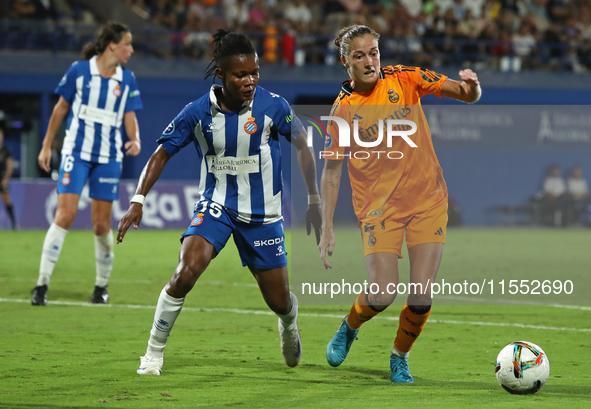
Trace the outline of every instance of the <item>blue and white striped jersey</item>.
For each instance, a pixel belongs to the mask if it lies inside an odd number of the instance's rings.
[[[96,56],[87,61],[80,61],[74,62],[60,82],[55,92],[61,96],[71,105],[65,138],[63,144],[62,155],[71,155],[89,162],[98,163],[121,162],[123,155],[122,148],[122,138],[120,129],[125,113],[143,109],[134,73],[118,65],[115,75],[109,78],[105,78],[100,75],[97,65]]]
[[[167,127],[158,141],[170,155],[175,154],[182,148],[193,142],[198,154],[201,168],[200,173],[199,190],[202,196],[223,206],[239,220],[248,223],[260,223],[267,224],[282,220],[282,179],[279,134],[289,139],[299,136],[302,125],[287,102],[283,98],[260,87],[256,87],[254,99],[245,103],[239,112],[224,111],[218,103],[214,90],[218,85],[214,85],[208,94],[187,105]]]

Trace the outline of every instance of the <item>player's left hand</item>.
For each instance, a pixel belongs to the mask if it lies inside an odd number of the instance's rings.
[[[320,241],[321,229],[322,223],[322,219],[320,209],[320,204],[309,204],[306,214],[306,223],[307,235],[310,235],[312,225],[314,228],[317,244],[318,245]]]
[[[119,223],[118,227],[117,238],[117,244],[122,242],[127,231],[133,223],[134,229],[138,229],[143,216],[143,205],[139,203],[131,202],[128,210]]]
[[[459,71],[459,77],[470,86],[475,87],[479,85],[480,84],[478,78],[477,74],[470,69],[466,69]]]
[[[141,145],[140,141],[136,140],[131,140],[126,142],[124,146],[126,150],[126,155],[129,156],[136,156],[140,153],[141,149]]]

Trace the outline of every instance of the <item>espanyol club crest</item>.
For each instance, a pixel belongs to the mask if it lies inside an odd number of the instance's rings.
[[[121,95],[121,89],[119,85],[116,85],[113,90],[113,93],[115,97],[120,97]]]
[[[248,121],[245,124],[244,129],[246,133],[251,134],[255,133],[257,130],[257,126],[255,122],[255,118],[253,117],[248,117]]]
[[[62,179],[62,185],[66,186],[69,185],[71,180],[69,176],[69,173],[65,173]]]
[[[191,225],[193,226],[197,226],[201,224],[202,224],[203,220],[204,213],[198,213],[195,218],[191,221]]]

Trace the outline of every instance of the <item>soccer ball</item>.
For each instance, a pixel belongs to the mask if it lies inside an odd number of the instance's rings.
[[[542,349],[537,345],[533,343],[525,341],[518,341],[510,344],[503,348],[498,355],[496,360],[495,369],[496,376],[499,383],[506,391],[512,394],[533,394],[540,390],[547,380],[549,376],[550,368],[548,358]]]

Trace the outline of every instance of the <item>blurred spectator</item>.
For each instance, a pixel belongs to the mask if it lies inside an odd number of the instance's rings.
[[[341,4],[343,5],[347,12],[351,13],[355,13],[359,12],[363,5],[363,1],[361,0],[340,0]]]
[[[523,68],[533,68],[534,64],[535,54],[537,53],[536,46],[536,40],[533,34],[533,28],[526,23],[522,23],[518,32],[514,34],[512,38],[513,48],[515,54],[515,58],[519,59],[519,66]]]
[[[567,189],[565,181],[561,176],[560,166],[555,164],[551,166],[549,174],[544,181],[542,190],[537,196],[540,203],[540,210],[541,222],[546,225],[559,227],[558,226],[562,225],[562,212],[565,196]]]
[[[453,11],[454,18],[459,21],[463,20],[465,16],[467,10],[464,4],[464,0],[453,0],[453,4],[452,4],[451,8]]]
[[[10,150],[4,146],[4,136],[3,129],[0,127],[0,195],[1,197],[12,224],[13,230],[16,230],[16,223],[10,195],[9,183],[13,170],[13,159]]]
[[[267,25],[265,29],[265,34],[263,42],[263,61],[270,63],[276,63],[279,59],[279,34],[275,24],[272,22]]]
[[[265,5],[264,0],[255,0],[249,12],[248,28],[254,31],[264,32],[267,16],[266,6]]]
[[[11,19],[16,20],[34,20],[38,21],[57,20],[58,16],[53,0],[13,0],[10,13]]]
[[[287,4],[283,12],[283,16],[290,22],[293,24],[297,31],[307,30],[312,19],[312,14],[310,9],[304,1],[305,0],[293,0],[293,3],[291,2]]]
[[[235,29],[239,29],[245,27],[248,22],[249,16],[249,12],[247,4],[245,0],[224,0],[225,19],[228,26]]]
[[[575,166],[573,169],[572,175],[567,181],[567,211],[566,218],[567,224],[575,223],[578,224],[587,224],[589,221],[587,215],[587,209],[591,201],[590,198],[587,180],[583,176],[582,166]]]
[[[172,26],[171,11],[168,0],[156,0],[150,10],[151,21],[162,26],[170,28]]]
[[[296,42],[295,35],[288,22],[279,25],[283,28],[283,32],[281,36],[281,45],[283,62],[291,66],[295,65],[295,60]]]
[[[569,4],[569,0],[548,0],[546,4],[546,12],[549,19],[551,23],[561,24],[570,16],[571,12]]]
[[[560,26],[554,23],[550,23],[543,35],[543,42],[546,43],[544,58],[546,65],[549,69],[555,69],[559,68],[565,55],[566,44],[564,42],[564,37],[560,30]]]

